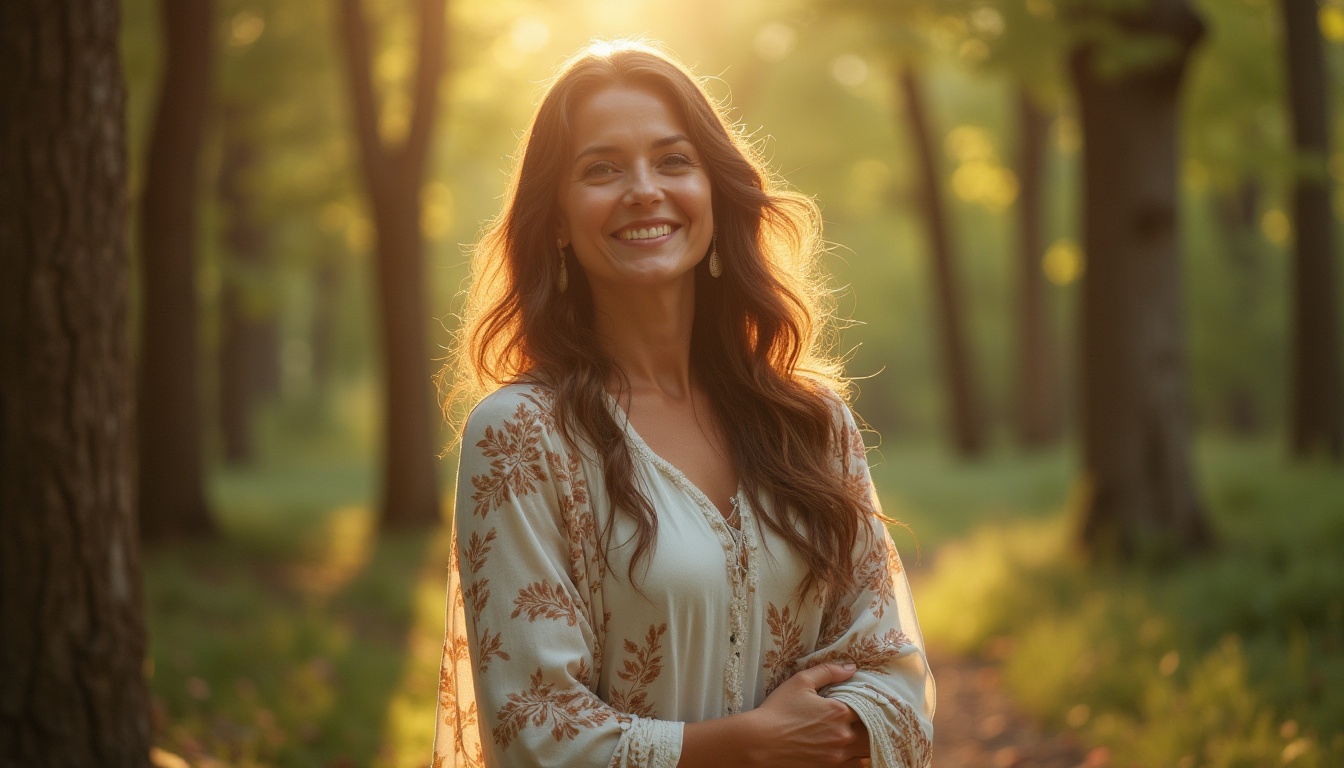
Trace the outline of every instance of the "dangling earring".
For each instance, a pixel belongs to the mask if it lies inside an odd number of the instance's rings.
[[[566,263],[566,254],[563,243],[559,238],[556,242],[560,257],[560,264],[556,284],[557,293],[562,293],[566,292],[568,285],[568,277]]]
[[[716,233],[712,239],[711,250],[709,261],[709,273],[714,278],[718,278],[722,275],[723,269],[722,263],[717,251],[717,237]]]

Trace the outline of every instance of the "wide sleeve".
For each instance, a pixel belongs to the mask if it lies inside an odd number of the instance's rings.
[[[828,687],[823,693],[849,705],[864,723],[870,735],[872,768],[924,768],[931,763],[935,691],[910,591],[899,555],[880,514],[880,508],[872,485],[861,435],[847,406],[837,402],[836,463],[854,490],[869,500],[868,531],[861,531],[855,552],[856,580],[850,592],[827,599],[817,651],[798,660],[799,669],[830,661],[852,661],[859,669],[848,681]]]
[[[460,767],[547,766],[673,768],[680,757],[682,724],[639,717],[613,709],[593,692],[601,653],[601,634],[605,619],[592,541],[595,532],[582,467],[554,433],[548,401],[539,390],[503,390],[483,401],[469,418],[462,443],[447,602],[447,626],[441,671],[433,765]]]

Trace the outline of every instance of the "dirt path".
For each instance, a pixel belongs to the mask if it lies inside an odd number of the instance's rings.
[[[1101,749],[1086,754],[1069,733],[1050,733],[1035,725],[1018,711],[1000,681],[995,663],[939,654],[936,649],[930,649],[930,659],[937,685],[938,704],[935,719],[934,768],[1104,768],[1110,761]]]
[[[1020,712],[1001,682],[998,666],[995,662],[957,656],[943,652],[935,646],[928,649],[937,688],[933,768],[1107,768],[1111,763],[1109,754],[1103,749],[1085,751],[1070,732],[1058,733],[1044,729]],[[918,605],[919,583],[932,572],[935,552],[907,570]]]

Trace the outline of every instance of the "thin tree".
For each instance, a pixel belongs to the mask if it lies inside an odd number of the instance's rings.
[[[249,101],[240,99],[226,106],[223,110],[222,142],[217,192],[223,218],[222,243],[227,260],[220,295],[220,333],[218,374],[220,427],[225,461],[235,464],[251,461],[254,449],[252,418],[258,402],[278,389],[278,332],[273,303],[265,278],[269,268],[268,234],[260,219],[252,186],[261,151],[252,122],[254,110]]]
[[[431,427],[431,393],[427,360],[425,299],[424,294],[420,194],[426,174],[438,108],[439,85],[446,66],[446,0],[417,0],[418,59],[413,83],[412,110],[408,132],[400,143],[388,144],[379,133],[379,104],[372,77],[370,30],[360,0],[340,0],[339,34],[344,49],[353,125],[365,187],[372,211],[376,238],[376,266],[384,371],[385,416],[381,524],[387,527],[412,527],[436,524],[440,516]]]
[[[141,299],[138,399],[142,406],[138,412],[141,533],[147,542],[213,535],[216,530],[205,501],[202,460],[202,416],[198,369],[199,359],[197,291],[195,277],[196,214],[200,159],[212,84],[214,4],[212,0],[163,0],[161,7],[165,52],[160,89],[147,153],[144,187],[140,203]]]
[[[1028,448],[1038,448],[1057,441],[1060,429],[1060,386],[1055,342],[1051,333],[1047,309],[1048,296],[1041,263],[1045,248],[1046,153],[1050,116],[1038,103],[1036,97],[1024,87],[1016,89],[1016,109],[1018,118],[1017,167],[1020,189],[1018,201],[1018,258],[1016,386],[1013,424],[1018,444]]]
[[[957,271],[956,254],[943,197],[942,175],[938,165],[938,148],[919,75],[911,66],[901,65],[896,72],[905,121],[916,151],[921,209],[930,252],[939,342],[947,391],[950,423],[954,445],[959,455],[970,458],[980,455],[985,447],[983,420],[963,317],[963,305]]]
[[[125,97],[119,48],[120,10],[117,0],[33,0],[0,4],[0,212],[0,546],[0,760],[3,766],[149,766],[149,699],[144,673],[146,642],[135,509],[132,361],[130,337]]]
[[[1088,264],[1082,283],[1079,347],[1083,474],[1090,492],[1084,503],[1081,541],[1096,557],[1130,559],[1193,550],[1209,544],[1211,536],[1192,474],[1190,451],[1190,417],[1177,217],[1179,159],[1178,134],[1179,95],[1189,56],[1203,32],[1203,24],[1185,0],[1155,0],[1142,9],[1103,18],[1121,32],[1169,41],[1170,51],[1160,59],[1110,72],[1100,65],[1105,52],[1100,41],[1081,42],[1070,62],[1083,133],[1083,241]]]
[[[1341,376],[1338,288],[1331,204],[1331,185],[1326,163],[1330,152],[1328,90],[1315,0],[1283,0],[1284,44],[1296,161],[1293,199],[1294,243],[1293,292],[1293,326],[1290,437],[1292,453],[1300,458],[1322,449],[1337,463],[1344,458],[1344,380]]]

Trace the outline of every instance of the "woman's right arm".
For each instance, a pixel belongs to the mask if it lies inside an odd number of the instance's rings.
[[[602,606],[592,604],[585,563],[570,556],[585,525],[591,525],[582,473],[552,428],[549,405],[542,391],[514,386],[485,399],[469,418],[462,441],[454,526],[453,561],[449,577],[448,624],[443,657],[433,766],[461,767],[674,768],[680,755],[682,724],[640,717],[613,708],[594,693],[600,660],[597,626]]]

